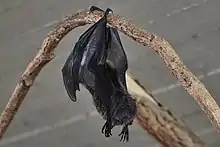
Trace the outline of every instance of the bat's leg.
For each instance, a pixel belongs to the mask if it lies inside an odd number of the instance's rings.
[[[118,135],[121,136],[120,142],[121,141],[123,141],[124,143],[125,139],[128,143],[129,139],[129,130],[128,125],[130,124],[126,124],[123,128],[120,134]]]
[[[107,120],[103,127],[102,128],[102,133],[105,133],[105,137],[109,137],[112,136],[111,130],[114,126],[113,127],[112,122],[111,118],[112,118],[110,109],[108,108],[110,108],[108,105],[107,116]]]

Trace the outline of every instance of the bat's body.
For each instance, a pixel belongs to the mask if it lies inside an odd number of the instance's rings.
[[[118,33],[116,29],[111,27],[107,27],[107,21],[106,17],[110,10],[111,9],[106,9],[105,16],[92,26],[82,35],[80,37],[73,50],[69,56],[67,60],[62,69],[63,78],[65,87],[68,94],[72,101],[76,101],[76,91],[79,90],[79,83],[83,84],[89,91],[92,95],[94,104],[97,110],[102,116],[106,121],[105,125],[103,126],[102,131],[106,137],[111,137],[111,129],[116,125],[122,125],[124,126],[120,135],[122,135],[121,140],[128,140],[128,125],[131,125],[134,119],[137,110],[135,102],[127,91],[127,89],[125,77],[125,73],[128,67],[127,62],[127,58],[125,53]],[[91,7],[90,11],[97,10],[102,10],[96,7]]]

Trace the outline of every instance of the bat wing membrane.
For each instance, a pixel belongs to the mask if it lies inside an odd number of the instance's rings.
[[[65,88],[67,93],[71,100],[75,102],[77,100],[76,97],[76,91],[79,90],[79,83],[82,83],[81,78],[80,80],[79,70],[82,58],[85,51],[85,49],[88,44],[88,43],[94,35],[93,35],[97,27],[97,25],[101,22],[101,18],[98,22],[93,25],[85,32],[81,35],[79,39],[76,43],[73,50],[68,57],[62,69],[62,73],[64,85]]]

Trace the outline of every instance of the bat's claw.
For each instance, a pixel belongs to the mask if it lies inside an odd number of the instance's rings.
[[[77,100],[76,96],[70,96],[70,99],[74,102],[78,101]]]
[[[95,6],[91,6],[89,10],[92,12],[95,11],[103,11],[103,10]]]
[[[105,137],[109,137],[112,136],[111,129],[111,128],[108,122],[107,122],[103,125],[102,129],[102,133],[106,134],[105,135]]]
[[[100,11],[104,12],[104,11],[96,6],[91,6],[89,10],[90,10],[90,12],[96,11]],[[113,13],[112,9],[108,8],[106,10],[106,14]]]
[[[113,13],[113,10],[109,8],[107,8],[106,11],[107,14]]]
[[[127,125],[125,126],[124,126],[120,134],[118,135],[122,137],[121,138],[120,141],[124,141],[122,142],[127,141],[128,143],[129,139],[129,130]]]

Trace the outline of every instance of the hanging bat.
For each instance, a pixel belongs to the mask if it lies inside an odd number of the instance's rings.
[[[126,82],[125,77],[125,73],[128,67],[127,58],[122,45],[117,29],[107,26],[107,14],[111,12],[111,9],[107,9],[104,16],[98,22],[93,25],[84,33],[80,37],[66,61],[62,69],[63,81],[67,92],[72,101],[76,102],[76,90],[80,91],[79,84],[83,84],[85,87],[91,94],[93,98],[93,102],[97,110],[102,116],[106,121],[102,129],[102,133],[104,133],[106,137],[111,137],[111,129],[116,125],[123,125],[122,131],[119,135],[121,136],[121,141],[128,141],[129,135],[128,125],[132,125],[137,110],[135,102],[127,90]],[[93,5],[90,9],[91,12],[95,10],[104,11],[94,6]]]

